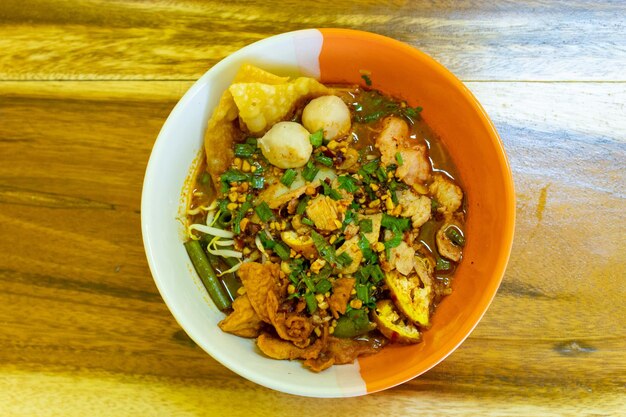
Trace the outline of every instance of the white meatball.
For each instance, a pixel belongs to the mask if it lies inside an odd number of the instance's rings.
[[[295,122],[279,122],[274,125],[258,142],[263,154],[271,164],[280,168],[295,168],[304,166],[310,158],[312,151],[312,146],[309,139],[310,134],[303,126]]]
[[[304,109],[302,115],[302,124],[312,133],[323,129],[325,140],[331,140],[339,138],[348,134],[351,127],[351,117],[350,112],[346,104],[339,97],[332,95],[318,97],[308,103]]]

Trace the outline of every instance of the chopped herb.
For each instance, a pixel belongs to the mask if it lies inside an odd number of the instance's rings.
[[[377,169],[379,165],[379,160],[375,159],[363,165],[362,168],[367,174],[373,174]]]
[[[382,226],[395,232],[396,233],[401,233],[410,228],[410,222],[408,218],[400,218],[396,217],[383,213],[381,224]]]
[[[305,210],[306,211],[308,200],[309,202],[310,198],[309,196],[305,196],[302,200],[300,200],[296,208],[296,213],[300,215],[304,214]]]
[[[371,271],[371,276],[373,279],[374,284],[376,284],[380,282],[380,281],[384,279],[384,274],[382,270],[379,265],[373,265]]]
[[[399,246],[402,242],[402,236],[398,234],[396,234],[390,239],[384,242],[385,249],[387,258],[388,260],[390,257],[390,251],[391,249]]]
[[[309,226],[313,226],[315,225],[313,221],[311,219],[307,218],[302,218],[301,221],[304,224]]]
[[[386,172],[384,168],[381,165],[376,171],[375,173],[377,177],[380,182],[385,182],[387,178]]]
[[[240,144],[235,144],[234,151],[235,156],[240,157],[247,158],[253,155],[256,151],[256,145],[253,145],[245,143],[238,143]]]
[[[255,175],[259,175],[265,172],[265,168],[263,165],[256,161],[255,161],[250,164],[254,167],[255,167],[254,174]]]
[[[313,162],[309,160],[306,165],[302,172],[302,176],[305,180],[309,182],[313,181],[313,180],[319,171],[319,169],[315,166]]]
[[[332,289],[332,285],[328,279],[323,279],[319,281],[315,287],[315,292],[318,293],[323,294],[331,290]]]
[[[463,235],[459,229],[453,226],[451,226],[446,229],[445,234],[455,245],[460,246],[464,246],[465,242],[464,236]]]
[[[399,166],[402,166],[403,164],[403,160],[401,152],[397,152],[395,155],[395,158]]]
[[[262,231],[258,233],[258,235],[262,245],[265,249],[272,249],[276,246],[276,242],[270,238],[267,232],[268,231]]]
[[[323,141],[323,129],[319,129],[319,130],[311,134],[310,134],[309,138],[311,143],[314,147],[318,147],[322,145]]]
[[[442,258],[438,258],[436,264],[436,270],[439,271],[448,271],[452,268],[451,262],[447,260]]]
[[[351,209],[347,209],[349,210],[346,210],[344,219],[343,223],[344,227],[349,224],[356,220],[356,212],[355,212]]]
[[[309,314],[313,314],[317,309],[317,301],[315,297],[315,293],[309,292],[304,295],[304,299],[306,303]]]
[[[336,190],[332,189],[326,182],[322,182],[323,190],[323,194],[330,197],[334,200],[340,200],[342,197],[340,193]]]
[[[361,168],[362,169],[359,169],[357,173],[362,177],[362,182],[365,184],[369,184],[373,181],[372,180],[368,173],[366,172]]]
[[[256,207],[255,206],[255,211],[259,217],[263,222],[266,222],[273,217],[273,214],[270,208],[266,202],[263,202]]]
[[[352,264],[353,260],[347,252],[342,252],[341,254],[337,256],[338,263],[343,267],[346,267]]]
[[[364,219],[359,222],[359,226],[361,231],[365,233],[369,233],[372,232],[373,228],[373,224],[371,219]]]
[[[249,202],[244,202],[246,203],[243,203],[240,209],[237,213],[233,221],[233,233],[238,234],[242,233],[241,232],[240,224],[247,212],[252,206]]]
[[[288,187],[290,187],[295,179],[297,175],[297,171],[294,171],[296,170],[290,168],[286,170],[281,178],[281,183]]]
[[[244,181],[248,179],[248,175],[238,170],[233,169],[229,169],[220,176],[220,181],[228,183],[235,182],[240,182]]]
[[[360,233],[360,237],[357,245],[361,251],[366,264],[373,264],[378,262],[378,257],[375,252],[371,248],[370,243],[363,233]]]
[[[358,190],[358,186],[356,184],[356,180],[350,176],[348,175],[342,175],[337,178],[339,185],[338,189],[345,189],[348,193],[353,193]]]
[[[370,78],[367,74],[362,74],[361,77],[365,82],[365,83],[367,86],[371,86],[372,84],[372,82]]]
[[[329,167],[333,166],[333,159],[330,157],[326,156],[322,154],[316,154],[315,157],[316,160],[322,164]]]
[[[257,139],[253,137],[247,137],[245,141],[245,143],[249,145],[253,145],[256,149],[257,145]]]
[[[367,303],[369,300],[369,287],[365,284],[357,284],[355,287],[356,293],[356,297],[364,303]]]
[[[438,201],[433,198],[432,200],[431,198],[431,210],[436,210],[439,206],[439,205]]]
[[[280,260],[286,261],[290,259],[290,251],[288,247],[285,244],[281,243],[276,243],[273,249],[273,251],[282,259]]]
[[[312,231],[311,236],[315,246],[319,253],[321,258],[325,260],[331,264],[331,267],[341,263],[337,260],[337,256],[334,249],[318,232]]]
[[[265,178],[262,176],[252,176],[250,179],[250,186],[255,189],[263,189],[264,187],[265,182]]]
[[[354,120],[358,123],[369,123],[389,115],[393,115],[406,118],[412,121],[417,118],[422,110],[422,107],[410,107],[403,103],[399,103],[375,90],[369,90],[360,95],[359,105],[354,105],[353,108],[355,113]]]

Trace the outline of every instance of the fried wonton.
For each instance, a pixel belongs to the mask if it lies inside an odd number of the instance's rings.
[[[301,77],[289,82],[289,77],[282,77],[272,74],[252,65],[244,64],[238,72],[230,88],[224,92],[207,125],[204,142],[207,159],[207,171],[211,174],[214,184],[218,185],[219,177],[230,165],[234,157],[233,150],[233,143],[242,139],[239,125],[238,116],[250,132],[254,134],[263,133],[267,128],[288,116],[299,100],[305,97],[314,97],[329,93],[329,89],[312,78]]]
[[[218,183],[219,176],[229,167],[234,156],[233,151],[233,144],[240,134],[237,124],[238,110],[232,95],[228,89],[223,94],[207,125],[204,142],[207,159],[207,169],[213,178],[214,184]],[[289,77],[280,77],[248,64],[244,64],[235,76],[234,83],[250,83],[279,84],[288,82]]]
[[[239,116],[249,131],[254,134],[260,134],[264,132],[271,126],[287,117],[299,100],[307,96],[312,97],[323,95],[329,92],[328,88],[313,78],[301,77],[290,82],[278,84],[270,84],[255,82],[246,82],[234,83],[230,86],[229,90],[233,97],[239,111]]]

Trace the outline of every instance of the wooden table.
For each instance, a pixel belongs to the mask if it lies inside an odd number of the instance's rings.
[[[555,3],[470,1],[420,4],[410,1],[343,3],[338,1],[296,2],[247,2],[44,0],[1,0],[0,13],[0,415],[133,416],[253,415],[257,416],[340,415],[626,415],[626,238],[626,5],[623,1]],[[254,385],[223,367],[191,342],[172,317],[156,289],[143,252],[139,209],[144,171],[153,142],[172,107],[196,79],[220,59],[244,45],[273,34],[308,27],[330,26],[362,29],[394,37],[426,51],[460,77],[484,105],[502,136],[514,174],[518,203],[516,235],[508,270],[493,304],[470,338],[447,360],[423,376],[388,391],[360,398],[329,400],[302,399]]]

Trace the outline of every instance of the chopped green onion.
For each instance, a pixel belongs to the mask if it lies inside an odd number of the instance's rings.
[[[369,289],[367,285],[361,284],[357,284],[355,287],[356,293],[356,297],[364,303],[367,303],[369,300]]]
[[[309,226],[313,226],[315,225],[313,221],[311,219],[307,218],[302,218],[301,221],[304,224]]]
[[[359,226],[361,231],[365,233],[369,233],[372,232],[373,228],[373,223],[371,219],[364,219],[359,222]]]
[[[280,260],[286,261],[290,259],[290,251],[288,247],[285,244],[281,243],[276,243],[273,249],[273,251],[282,259]]]
[[[338,255],[337,259],[338,263],[343,267],[346,267],[352,264],[353,260],[347,252],[344,252],[339,255]]]
[[[240,171],[233,169],[229,169],[220,176],[220,181],[228,183],[235,182],[240,182],[248,179],[248,175]]]
[[[332,285],[328,279],[323,279],[319,281],[315,287],[315,292],[320,294],[324,294],[332,289]]]
[[[250,179],[250,184],[252,188],[257,189],[263,189],[264,187],[265,178],[262,176],[252,176]]]
[[[315,157],[316,160],[322,164],[329,167],[333,166],[333,159],[330,157],[320,154],[316,154]]]
[[[295,179],[297,175],[297,171],[293,169],[287,169],[281,178],[281,183],[288,187],[290,187]]]
[[[315,297],[315,293],[309,292],[304,295],[304,297],[307,307],[309,314],[313,314],[317,309],[317,301]]]
[[[363,165],[362,168],[365,172],[369,174],[373,174],[375,172],[379,165],[379,160],[377,159],[375,160],[373,160]]]
[[[465,242],[464,236],[463,235],[460,230],[453,226],[451,226],[446,229],[445,234],[455,245],[460,246],[464,246]]]
[[[336,190],[332,189],[326,182],[322,182],[323,190],[323,194],[330,197],[334,200],[340,200],[342,197],[340,193]]]
[[[259,217],[263,222],[266,222],[273,217],[273,215],[272,211],[266,202],[263,202],[256,207],[255,206],[255,211]]]
[[[439,203],[434,199],[435,198],[431,199],[431,210],[435,210],[439,207]]]
[[[442,258],[438,258],[436,264],[436,270],[439,271],[448,271],[450,270],[452,266],[451,262],[447,260]]]
[[[319,130],[311,134],[310,133],[309,139],[311,143],[314,147],[318,147],[322,145],[323,141],[323,129],[319,129]]]
[[[348,175],[342,175],[337,178],[339,185],[338,189],[345,189],[347,192],[352,193],[356,192],[358,190],[358,186],[356,184],[356,180],[350,176]]]
[[[253,145],[256,149],[257,145],[257,138],[251,137],[247,137],[245,141],[246,144]]]
[[[313,180],[319,171],[319,169],[314,165],[312,161],[309,160],[306,165],[302,172],[302,176],[305,180],[309,182],[313,181]]]
[[[361,168],[361,169],[358,170],[357,174],[361,176],[362,178],[362,182],[365,184],[370,184],[372,181],[370,175]]]
[[[226,210],[227,211],[221,212],[216,221],[217,225],[221,228],[226,228],[232,223],[233,219],[232,213],[230,211]]]
[[[371,277],[373,278],[373,282],[376,284],[382,280],[384,279],[384,274],[382,270],[379,265],[373,265],[371,271]]]
[[[262,245],[265,249],[272,249],[276,246],[276,242],[269,237],[267,233],[267,231],[262,231],[258,233],[258,235]]]
[[[361,77],[365,82],[365,83],[367,86],[371,86],[372,84],[372,82],[370,78],[367,74],[362,74]]]
[[[402,166],[403,164],[403,160],[401,152],[397,152],[395,155],[395,158],[399,166]]]
[[[253,206],[248,202],[244,202],[246,203],[243,203],[240,209],[237,213],[233,221],[233,232],[236,234],[240,234],[241,232],[240,224],[243,219],[246,215],[247,211]]]
[[[302,200],[300,200],[296,208],[296,213],[300,215],[304,214],[304,213],[306,210],[308,202],[310,199],[310,197],[309,196],[305,196]]]
[[[341,263],[337,260],[337,256],[334,249],[320,234],[315,231],[312,231],[311,236],[315,246],[319,253],[321,258],[325,260],[331,264],[331,267]]]
[[[377,177],[380,182],[385,182],[387,178],[387,174],[384,168],[385,167],[380,166],[376,171],[375,173]]]
[[[254,145],[249,144],[245,143],[238,143],[240,144],[235,144],[234,151],[235,156],[240,157],[247,158],[253,155],[256,151],[256,146]]]

